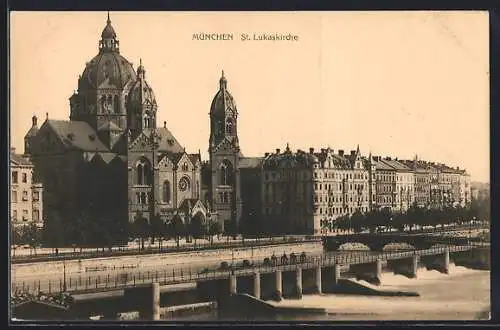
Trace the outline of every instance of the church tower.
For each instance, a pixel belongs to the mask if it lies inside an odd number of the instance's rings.
[[[240,151],[237,132],[237,119],[238,113],[235,101],[229,92],[227,86],[227,81],[222,70],[222,75],[219,81],[219,90],[216,94],[212,102],[210,112],[210,129],[209,148],[211,175],[210,201],[212,210],[218,213],[218,217],[224,222],[225,230],[231,232],[237,232],[239,227],[242,205],[241,198],[239,162],[240,156]]]
[[[119,42],[108,13],[106,25],[101,34],[101,38],[98,44],[98,54],[87,63],[83,72],[80,76],[78,82],[78,89],[70,98],[70,121],[86,121],[97,133],[110,150],[114,150],[117,142],[127,129],[127,102],[129,90],[136,80],[136,74],[132,65],[127,59],[120,55]]]

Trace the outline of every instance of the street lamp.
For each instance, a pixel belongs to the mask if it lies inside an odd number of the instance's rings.
[[[63,259],[63,291],[65,292],[67,291],[66,278],[66,268],[65,259]]]

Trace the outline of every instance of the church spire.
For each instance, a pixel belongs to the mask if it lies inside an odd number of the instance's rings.
[[[224,70],[222,70],[221,77],[219,81],[220,85],[220,89],[223,90],[225,90],[227,87],[227,80],[224,75]]]
[[[142,58],[140,58],[140,63],[138,68],[137,69],[137,74],[139,78],[144,79],[145,79],[145,69],[143,65],[142,64]]]

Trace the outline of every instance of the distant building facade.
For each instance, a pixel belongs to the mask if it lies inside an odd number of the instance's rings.
[[[11,197],[10,207],[11,209],[11,224],[14,226],[23,226],[35,223],[39,227],[43,227],[43,185],[39,183],[33,173],[34,166],[26,156],[16,154],[13,148],[10,154],[10,168],[11,180],[10,185],[11,189],[10,193]]]

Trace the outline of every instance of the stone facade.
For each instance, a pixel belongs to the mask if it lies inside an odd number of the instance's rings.
[[[14,226],[22,226],[34,223],[39,227],[43,227],[43,187],[41,183],[37,182],[37,178],[33,174],[34,165],[24,156],[15,154],[15,150],[11,150],[10,159],[11,189],[10,193],[11,197],[10,210],[11,208],[11,224]],[[33,124],[36,125],[36,119]]]

